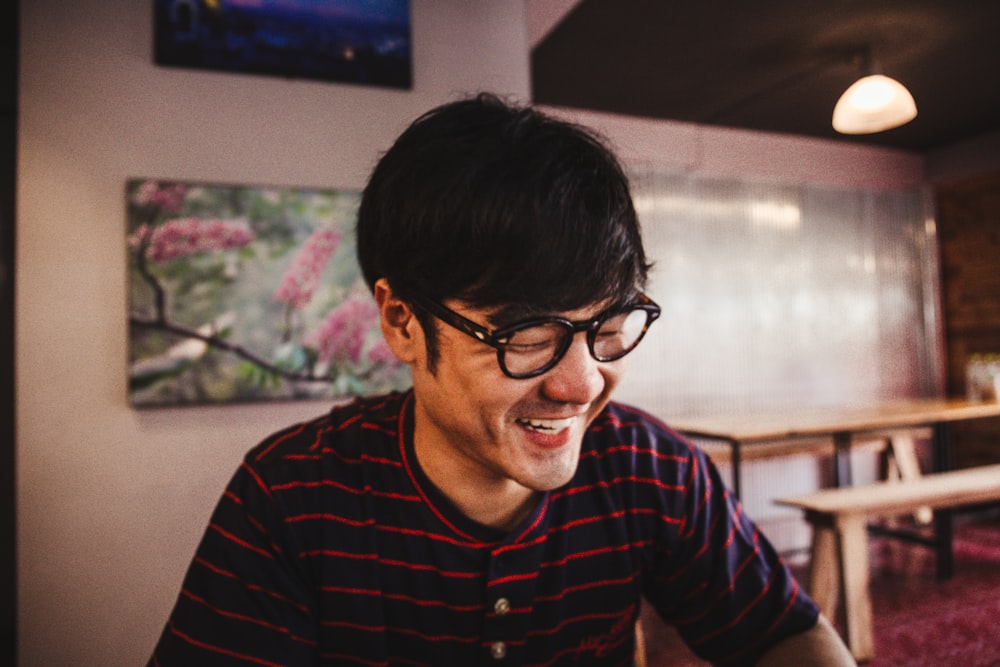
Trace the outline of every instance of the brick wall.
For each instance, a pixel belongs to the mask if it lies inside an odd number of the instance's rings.
[[[947,388],[949,395],[965,395],[965,367],[970,355],[1000,352],[1000,171],[987,175],[938,185],[936,195],[947,362]],[[957,464],[963,466],[1000,461],[1000,418],[956,425],[954,430]]]

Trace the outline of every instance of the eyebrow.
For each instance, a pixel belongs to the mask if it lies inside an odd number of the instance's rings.
[[[497,330],[531,319],[543,319],[548,317],[565,319],[564,315],[557,311],[535,307],[527,304],[510,303],[492,310],[487,308],[488,313],[487,318],[490,328]],[[616,307],[624,306],[623,303],[611,302],[596,310],[592,317],[596,317]]]
[[[551,311],[544,310],[520,303],[510,303],[495,308],[485,307],[487,321],[490,328],[495,330],[510,326],[526,320],[553,316]]]

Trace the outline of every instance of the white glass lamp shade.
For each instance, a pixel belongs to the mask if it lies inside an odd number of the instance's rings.
[[[835,130],[844,134],[866,134],[879,132],[901,126],[913,120],[917,114],[915,102],[909,91],[899,82],[889,77],[878,74],[863,77],[854,83],[842,94],[833,111],[832,124]]]

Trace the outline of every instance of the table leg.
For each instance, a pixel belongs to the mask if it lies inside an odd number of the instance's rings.
[[[937,570],[937,576],[939,580],[945,580],[951,578],[954,574],[953,529],[953,512],[949,509],[939,509],[934,512]],[[939,423],[934,425],[933,432],[933,445],[934,467],[935,471],[940,472],[954,469],[954,456],[950,425],[946,423]]]
[[[731,457],[733,488],[733,492],[738,500],[741,498],[741,458],[740,443],[737,441],[731,441]]]
[[[909,432],[895,432],[890,435],[886,448],[887,481],[904,483],[920,478],[922,474],[916,453],[914,439]],[[925,525],[930,524],[933,519],[933,512],[930,507],[925,507],[916,508],[913,514],[914,519],[917,523]]]
[[[846,432],[833,433],[833,438],[835,449],[835,457],[834,478],[835,486],[839,487],[852,485],[852,475],[850,457],[850,452],[852,441],[851,433]]]

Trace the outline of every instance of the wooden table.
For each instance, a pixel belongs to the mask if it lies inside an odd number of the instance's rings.
[[[908,399],[854,407],[806,409],[780,412],[670,419],[667,424],[688,436],[723,441],[729,445],[733,475],[733,487],[738,496],[740,491],[740,465],[744,458],[768,458],[796,453],[846,453],[854,442],[867,435],[887,431],[930,427],[934,429],[935,470],[945,470],[953,468],[951,445],[947,430],[948,424],[957,421],[1000,416],[1000,402],[977,402],[960,399]],[[850,472],[848,466],[838,466],[842,484],[850,484]]]
[[[728,443],[732,469],[733,491],[739,497],[741,490],[741,463],[746,459],[786,456],[795,453],[833,454],[836,458],[835,481],[837,485],[849,485],[851,481],[848,453],[853,445],[880,433],[930,427],[932,433],[933,467],[935,471],[952,470],[954,457],[949,427],[952,422],[1000,416],[1000,402],[978,402],[961,399],[908,399],[876,403],[865,406],[797,410],[774,413],[670,419],[667,424],[685,435]],[[953,570],[951,544],[951,520],[949,511],[935,512],[939,576],[950,577]]]

